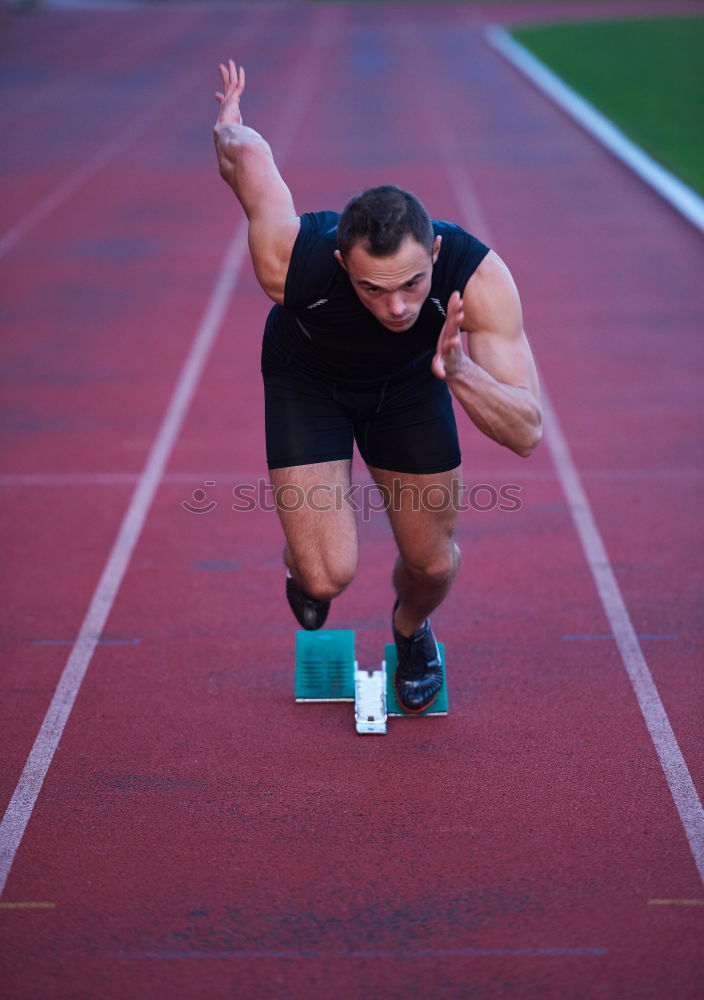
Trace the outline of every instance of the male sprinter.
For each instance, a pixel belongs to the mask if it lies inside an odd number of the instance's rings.
[[[240,105],[246,74],[232,62],[219,66],[223,84],[214,135],[221,174],[239,199],[248,219],[249,246],[256,277],[274,304],[266,323],[262,359],[266,406],[267,460],[276,497],[285,485],[309,500],[297,509],[278,504],[285,537],[286,594],[298,622],[308,630],[322,627],[332,600],[351,582],[357,567],[357,529],[350,504],[323,501],[343,497],[350,486],[353,440],[385,498],[399,555],[392,575],[396,596],[391,626],[398,653],[396,694],[405,712],[421,713],[435,701],[443,684],[442,668],[428,615],[443,601],[458,570],[460,555],[454,539],[460,456],[451,395],[483,433],[522,456],[528,456],[542,437],[537,373],[523,329],[520,302],[511,274],[496,254],[456,225],[432,221],[414,195],[391,186],[372,189],[352,199],[340,215],[330,211],[299,216],[265,139],[242,123]],[[432,487],[449,501],[440,509],[426,509],[416,501]],[[467,333],[467,351],[462,348],[461,332]]]

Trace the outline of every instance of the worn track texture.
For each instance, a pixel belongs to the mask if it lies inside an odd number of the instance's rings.
[[[210,303],[224,308],[194,384],[99,639],[17,850],[0,904],[5,994],[8,998],[262,1000],[508,998],[693,998],[701,995],[702,888],[687,836],[603,609],[547,445],[525,462],[461,424],[470,508],[460,517],[461,577],[433,623],[447,653],[451,712],[447,718],[392,720],[386,738],[357,737],[350,705],[296,706],[293,696],[294,622],[285,603],[280,528],[260,483],[265,482],[258,346],[267,306],[241,245],[223,276],[225,251],[243,227],[243,213],[217,174],[210,136],[219,61],[231,55],[248,68],[244,119],[270,139],[299,211],[338,207],[364,186],[390,181],[415,190],[435,217],[455,220],[485,239],[507,260],[521,289],[529,338],[659,694],[696,787],[702,793],[702,384],[701,237],[484,43],[483,25],[532,13],[516,6],[249,5],[39,11],[3,17],[2,249],[5,401],[2,522],[5,552],[4,661],[0,687],[3,810],[13,794],[118,534]],[[393,541],[360,461],[360,576],[332,608],[329,628],[355,628],[360,661],[376,664],[389,637]],[[514,510],[492,501],[509,486]],[[212,290],[234,275],[232,295]]]

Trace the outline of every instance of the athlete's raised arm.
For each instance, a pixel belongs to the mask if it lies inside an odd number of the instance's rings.
[[[447,381],[449,388],[478,428],[493,439],[524,457],[529,456],[541,439],[542,421],[537,373],[532,355],[523,327],[520,299],[510,271],[492,250],[484,259],[466,285],[463,296],[454,291],[448,304],[446,321],[440,334],[433,364],[433,373]],[[461,332],[467,333],[467,353],[462,349]]]
[[[292,197],[275,164],[270,146],[257,132],[243,124],[240,109],[240,101],[245,85],[245,70],[241,65],[238,71],[232,59],[219,66],[223,87],[215,96],[219,106],[214,135],[221,176],[229,184],[245,211],[249,224],[248,235],[250,251],[256,276],[267,295],[279,304],[283,303],[285,282],[293,246],[300,227],[300,220],[296,214]]]

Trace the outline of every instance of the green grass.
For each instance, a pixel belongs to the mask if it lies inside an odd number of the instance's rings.
[[[699,193],[704,194],[704,18],[678,18],[558,24],[514,30],[513,36],[605,115],[643,149]]]

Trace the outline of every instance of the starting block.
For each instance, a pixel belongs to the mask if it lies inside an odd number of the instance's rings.
[[[414,717],[403,711],[398,702],[393,682],[397,664],[397,653],[395,643],[385,645],[385,659],[383,665],[387,678],[387,715],[394,717],[405,718]],[[448,712],[447,678],[445,674],[443,686],[436,700],[426,711],[415,717],[437,716],[446,716]],[[437,643],[441,663],[445,668],[445,660],[444,643]]]
[[[355,656],[354,630],[331,630],[307,631],[301,630],[296,633],[296,659],[295,698],[298,703],[355,702],[355,730],[360,733],[387,733],[387,717],[411,718],[415,716],[403,711],[397,701],[393,683],[397,660],[395,644],[391,643],[385,646],[385,657],[378,670],[360,669]],[[447,715],[448,709],[447,686],[446,681],[435,703],[418,717]],[[438,643],[441,661],[445,666],[444,645]]]
[[[355,671],[354,630],[319,630],[314,632],[301,630],[296,632],[296,667],[295,696],[297,702],[351,702],[355,700]]]

